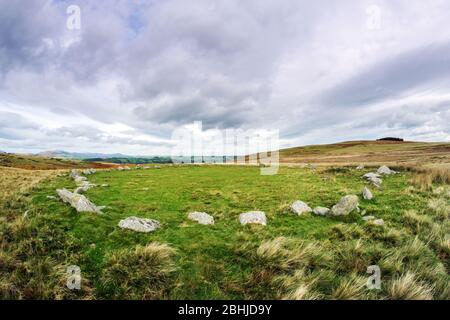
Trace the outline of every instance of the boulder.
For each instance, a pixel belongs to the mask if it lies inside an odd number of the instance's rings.
[[[196,221],[200,224],[205,225],[210,225],[214,224],[214,218],[210,215],[204,212],[190,212],[188,215],[188,219]]]
[[[313,210],[313,212],[314,214],[323,216],[327,215],[330,211],[330,209],[325,207],[315,207]]]
[[[261,211],[250,211],[252,212],[248,212],[240,214],[239,218],[240,222],[242,225],[251,224],[260,224],[265,226],[267,223],[267,221],[265,213]]]
[[[69,204],[74,208],[75,208],[77,212],[88,212],[101,213],[101,207],[98,207],[90,201],[84,196],[79,194],[70,192],[66,189],[58,189],[56,191],[59,196],[62,200],[64,202]]]
[[[355,195],[347,195],[340,199],[338,203],[333,206],[330,211],[330,214],[334,216],[348,215],[350,213],[355,210],[358,210],[359,202],[359,198]]]
[[[303,201],[297,200],[290,206],[290,209],[299,216],[303,214],[303,213],[312,212],[312,209],[305,203]]]
[[[393,170],[392,171],[389,167],[382,165],[384,166],[379,167],[377,171],[378,174],[383,175],[387,175],[394,174],[397,172]]]
[[[80,175],[78,170],[73,169],[73,171],[72,169],[69,176],[74,179],[75,178],[79,176]]]
[[[370,182],[375,186],[378,188],[381,186],[382,182],[381,178],[380,180],[380,175],[376,173],[372,173],[372,172],[364,175],[363,177]]]
[[[132,216],[122,220],[121,219],[118,225],[120,228],[132,230],[137,232],[141,232],[145,233],[152,232],[161,227],[161,223],[157,221],[152,219],[141,218],[133,216]]]
[[[364,199],[369,200],[373,199],[373,195],[371,191],[366,187],[364,187],[362,192],[363,196]]]

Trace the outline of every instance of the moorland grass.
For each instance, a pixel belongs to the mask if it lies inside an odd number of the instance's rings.
[[[448,208],[441,202],[449,199],[446,185],[429,189],[410,187],[409,182],[415,172],[405,172],[385,178],[381,189],[372,189],[375,197],[372,201],[361,200],[360,205],[365,214],[384,219],[385,226],[377,226],[363,221],[360,214],[353,213],[345,217],[320,217],[308,214],[299,217],[286,211],[286,205],[300,199],[312,206],[331,206],[346,194],[360,194],[365,182],[360,177],[368,171],[287,168],[282,167],[276,176],[260,176],[258,168],[239,166],[164,166],[161,170],[101,171],[89,177],[90,182],[100,185],[106,183],[110,187],[98,187],[88,190],[87,195],[95,204],[107,206],[103,214],[78,213],[58,200],[46,197],[55,194],[55,188],[75,188],[74,182],[68,177],[56,177],[34,189],[27,201],[19,201],[14,205],[2,206],[1,218],[8,217],[1,226],[0,277],[0,294],[2,298],[87,299],[119,298],[124,299],[322,299],[406,299],[421,298],[449,299],[448,280]],[[120,229],[117,225],[120,220],[131,215],[155,219],[163,224],[155,233],[143,234]],[[254,225],[241,226],[238,221],[239,214],[251,210],[266,211],[269,223],[266,227]],[[65,286],[65,271],[68,265],[79,265],[82,273],[82,291],[70,291]],[[380,265],[382,273],[382,290],[368,290],[363,284],[367,266]],[[205,226],[186,220],[189,211],[206,211],[215,217],[215,226]],[[415,292],[407,295],[403,287],[414,284]]]

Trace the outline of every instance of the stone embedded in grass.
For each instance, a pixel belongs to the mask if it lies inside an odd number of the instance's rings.
[[[355,195],[347,195],[340,199],[338,203],[333,206],[330,211],[330,214],[334,216],[346,215],[350,214],[353,210],[358,210],[359,202],[359,198]]]
[[[190,212],[188,215],[188,219],[196,221],[200,224],[205,225],[210,225],[214,224],[214,218],[210,215],[204,212]]]
[[[371,191],[366,187],[365,186],[362,192],[363,196],[364,199],[369,200],[373,199],[373,195]]]
[[[151,219],[141,218],[133,216],[132,216],[122,220],[121,219],[118,225],[120,228],[132,230],[137,232],[141,232],[145,233],[152,232],[161,227],[161,225],[159,221]]]
[[[363,170],[364,169],[364,165],[360,165],[356,167],[356,170]]]
[[[380,175],[376,173],[371,172],[366,174],[363,177],[373,184],[375,186],[378,188],[381,186],[382,182],[381,178],[380,180]]]
[[[267,221],[265,213],[261,211],[252,211],[240,214],[239,218],[240,222],[242,225],[251,224],[260,224],[265,226],[267,223]]]
[[[98,207],[90,201],[84,196],[79,194],[70,192],[66,189],[58,189],[56,191],[61,199],[66,203],[70,204],[73,208],[75,208],[77,212],[87,212],[102,213],[100,207]]]
[[[96,170],[94,169],[87,169],[83,171],[84,176],[85,175],[88,175],[96,173]]]
[[[373,220],[372,223],[379,226],[383,226],[384,224],[384,220],[382,219],[376,219],[378,220]]]
[[[311,212],[312,210],[307,204],[302,201],[298,200],[297,199],[290,207],[290,209],[295,213],[300,216],[301,215],[304,213]]]
[[[48,199],[52,199],[53,200],[57,198],[54,196],[49,196],[51,195],[45,197]]]
[[[378,174],[383,175],[387,175],[394,174],[397,172],[393,170],[392,170],[388,167],[384,165],[380,167],[379,167],[377,171]]]
[[[364,221],[368,221],[376,219],[375,218],[375,216],[369,215],[370,216],[365,216],[362,218]]]
[[[313,210],[313,212],[314,214],[323,216],[327,215],[330,211],[330,209],[325,207],[315,207]]]

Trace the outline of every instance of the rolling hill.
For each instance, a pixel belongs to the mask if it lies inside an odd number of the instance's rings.
[[[313,163],[317,164],[332,165],[358,164],[362,163],[376,165],[381,163],[394,165],[399,164],[426,164],[430,165],[446,163],[450,164],[450,143],[437,143],[415,142],[406,141],[402,142],[390,141],[372,141],[363,140],[359,141],[353,141],[324,145],[315,145],[285,149],[280,151],[280,162],[286,164]]]

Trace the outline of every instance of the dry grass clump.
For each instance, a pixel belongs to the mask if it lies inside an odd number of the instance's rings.
[[[331,294],[331,299],[342,300],[353,300],[362,299],[366,296],[367,290],[366,286],[367,280],[367,276],[366,278],[359,276],[355,274],[352,274],[347,278],[342,279],[338,286],[334,288]]]
[[[450,200],[443,198],[433,198],[428,201],[428,207],[431,211],[431,213],[441,220],[444,220],[449,219],[450,215]]]
[[[408,227],[416,234],[430,229],[433,223],[431,217],[425,215],[421,215],[416,212],[418,211],[412,210],[407,210],[404,215],[404,222],[407,227]]]
[[[293,274],[280,276],[274,279],[273,283],[277,286],[278,296],[283,300],[317,300],[323,298],[323,295],[313,289],[318,279],[315,276],[307,275],[306,268],[302,268],[295,271]]]
[[[424,168],[417,169],[417,173],[410,179],[410,183],[415,186],[422,189],[432,189],[433,184],[438,185],[450,185],[450,169],[442,167],[443,168],[428,168],[424,169]]]
[[[392,280],[389,286],[388,291],[389,298],[395,300],[431,300],[433,297],[433,287],[421,282],[417,281],[415,273],[407,272],[398,278],[394,280]]]
[[[113,252],[107,255],[101,279],[101,282],[108,296],[117,299],[162,299],[166,298],[169,291],[172,287],[174,282],[173,276],[176,269],[173,259],[175,253],[173,249],[167,245],[154,242],[144,246],[137,245],[134,250],[124,249]]]

